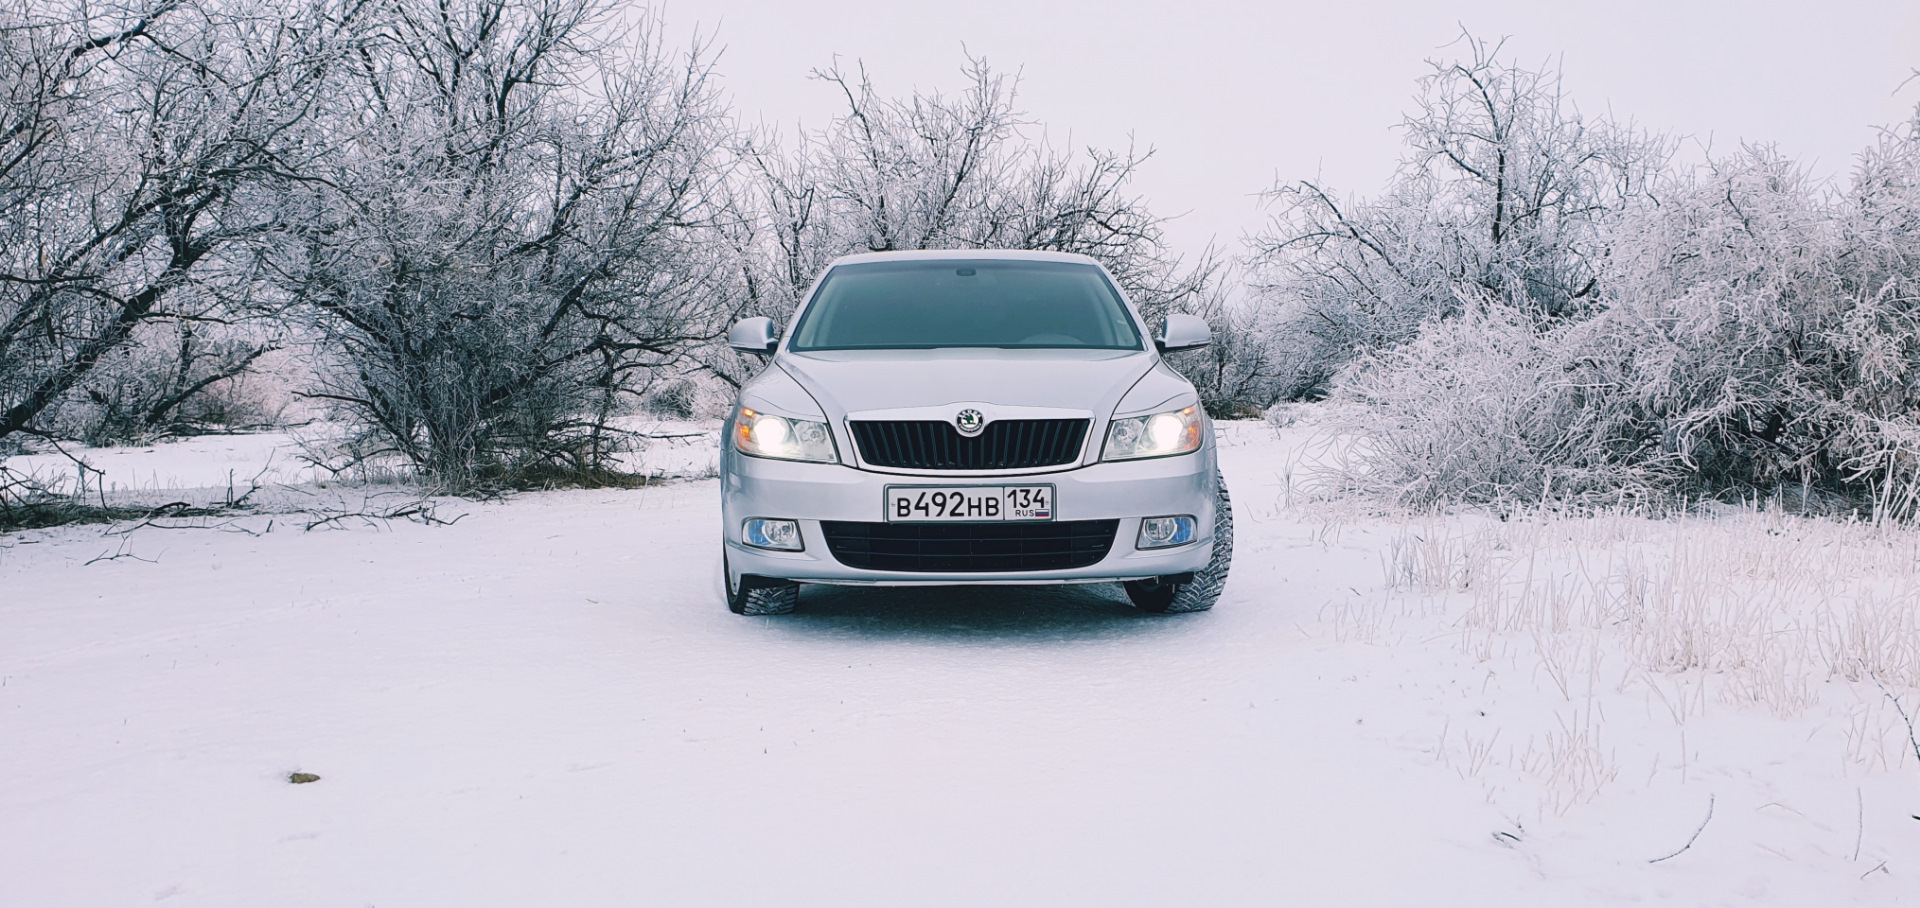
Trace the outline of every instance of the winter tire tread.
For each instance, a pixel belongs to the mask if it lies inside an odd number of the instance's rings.
[[[738,590],[734,588],[731,571],[723,560],[723,579],[727,586],[727,598],[729,609],[735,614],[751,616],[787,615],[793,612],[798,605],[799,582],[742,574]]]

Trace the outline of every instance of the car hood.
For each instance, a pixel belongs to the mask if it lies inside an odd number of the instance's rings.
[[[929,350],[841,351],[800,354],[782,353],[777,365],[801,384],[836,422],[850,414],[942,407],[959,403],[992,404],[994,408],[1085,411],[1097,422],[1105,420],[1129,389],[1154,367],[1158,359],[1146,351],[957,348]]]

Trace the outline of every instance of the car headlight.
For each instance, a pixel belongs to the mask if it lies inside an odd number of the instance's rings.
[[[737,449],[746,454],[770,458],[829,463],[838,463],[832,438],[825,423],[777,416],[741,407],[734,421],[733,436]]]
[[[1202,416],[1197,406],[1189,406],[1182,409],[1134,418],[1115,420],[1111,423],[1102,459],[1109,461],[1168,456],[1192,452],[1200,446]]]

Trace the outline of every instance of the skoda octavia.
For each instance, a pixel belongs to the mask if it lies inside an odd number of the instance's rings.
[[[1232,523],[1227,490],[1217,469],[1213,430],[1192,385],[1163,362],[1161,353],[1208,344],[1208,325],[1192,315],[1171,314],[1157,339],[1100,264],[1086,257],[1054,253],[965,251],[866,254],[842,258],[825,269],[782,333],[766,318],[743,319],[728,335],[731,347],[770,358],[766,368],[743,387],[724,431],[720,464],[726,589],[730,609],[741,614],[783,614],[795,608],[800,583],[912,585],[1121,582],[1136,606],[1155,613],[1209,609],[1222,591],[1231,557]]]

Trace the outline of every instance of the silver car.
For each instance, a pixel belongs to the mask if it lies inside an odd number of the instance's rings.
[[[1223,588],[1231,557],[1232,522],[1227,490],[1217,470],[1213,429],[1192,385],[1163,361],[1161,353],[1210,343],[1206,322],[1191,315],[1170,314],[1157,341],[1102,266],[1078,254],[976,251],[859,254],[837,260],[823,272],[782,335],[766,317],[742,320],[728,334],[731,347],[770,358],[769,365],[743,387],[725,429],[720,463],[726,588],[730,609],[740,614],[781,614],[795,609],[800,583],[915,585],[1121,582],[1137,607],[1156,613],[1210,609]]]

